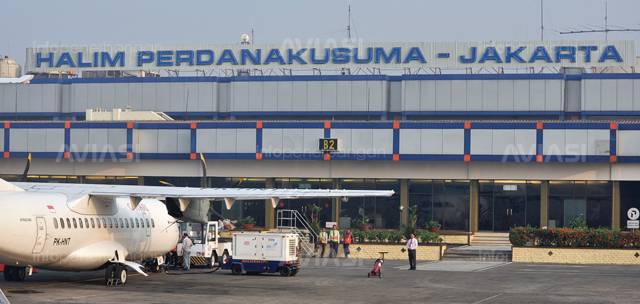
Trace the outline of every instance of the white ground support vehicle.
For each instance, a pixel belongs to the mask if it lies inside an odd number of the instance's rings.
[[[233,274],[252,273],[279,273],[283,276],[294,276],[300,271],[299,246],[299,238],[298,234],[288,233],[273,233],[244,232],[240,233],[234,233],[232,239],[234,255],[232,256],[231,261],[222,265],[222,269],[230,269]]]
[[[218,221],[210,221],[204,224],[191,222],[184,222],[180,223],[180,234],[182,236],[186,232],[193,242],[190,259],[192,266],[205,266],[211,268],[222,265],[228,260],[231,253],[231,242],[219,242]],[[183,250],[181,241],[179,242],[176,249],[178,263],[182,263]]]

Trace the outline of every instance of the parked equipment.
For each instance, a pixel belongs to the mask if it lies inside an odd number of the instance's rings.
[[[190,263],[192,267],[205,267],[212,268],[224,264],[228,259],[231,254],[231,243],[227,242],[222,242],[219,240],[218,221],[211,221],[204,224],[192,222],[184,222],[180,223],[180,235],[187,233],[193,242],[191,249]],[[182,243],[178,243],[176,248],[177,258],[175,262],[181,265],[183,253]]]
[[[298,254],[299,238],[297,234],[289,233],[268,233],[246,232],[244,233],[234,233],[232,237],[232,249],[233,255],[230,260],[230,262],[223,265],[223,269],[230,269],[232,273],[238,275],[244,273],[250,274],[269,273],[280,273],[281,276],[294,276],[300,271],[300,263]]]
[[[381,257],[375,260],[374,265],[372,269],[368,274],[368,277],[377,277],[381,279],[382,275],[382,268],[384,261],[384,254],[388,252],[380,252],[381,256]]]

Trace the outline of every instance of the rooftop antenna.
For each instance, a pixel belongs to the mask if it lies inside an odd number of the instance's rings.
[[[604,28],[599,29],[595,28],[596,29],[591,28],[583,30],[578,30],[560,31],[559,34],[575,34],[596,33],[605,33],[605,40],[608,40],[608,32],[640,32],[640,28],[619,28],[613,29],[609,28],[608,21],[608,2],[609,1],[605,0],[605,7],[604,24]]]
[[[540,29],[541,41],[544,41],[544,0],[540,0]]]
[[[347,31],[348,40],[351,41],[351,6],[349,2],[348,7],[348,21],[346,29]]]

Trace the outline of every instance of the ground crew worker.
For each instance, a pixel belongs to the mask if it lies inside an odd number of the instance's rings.
[[[339,244],[340,242],[340,233],[338,229],[337,230],[337,225],[333,225],[333,229],[332,229],[329,234],[329,238],[331,247],[329,258],[333,258],[337,257]]]
[[[409,270],[416,270],[416,251],[418,246],[418,242],[416,237],[415,234],[411,234],[410,238],[407,242],[406,246],[408,250],[408,255],[410,266]]]
[[[189,271],[190,269],[190,261],[191,249],[193,245],[192,241],[189,237],[187,233],[184,233],[184,236],[182,242],[183,263],[183,270],[185,271]]]
[[[348,258],[350,254],[350,244],[354,243],[353,242],[353,237],[352,233],[350,229],[346,229],[348,230],[346,231],[343,239],[343,246],[344,254],[345,258]]]
[[[325,229],[326,228],[322,228],[320,233],[319,236],[319,243],[321,247],[321,255],[320,253],[321,258],[324,258],[326,248],[328,241],[328,235]]]

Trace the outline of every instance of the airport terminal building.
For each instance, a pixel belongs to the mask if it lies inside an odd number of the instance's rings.
[[[409,207],[416,206],[419,227],[434,219],[447,231],[506,231],[512,226],[561,227],[582,216],[590,227],[626,228],[626,209],[640,206],[640,77],[633,41],[543,42],[375,43],[360,45],[297,48],[266,45],[139,46],[119,49],[65,48],[28,48],[25,71],[36,76],[28,83],[0,83],[1,148],[0,177],[11,179],[22,173],[27,155],[32,154],[30,180],[67,182],[199,186],[201,173],[200,154],[207,160],[209,187],[338,188],[396,190],[394,197],[315,201],[283,200],[275,209],[304,209],[313,204],[321,206],[321,221],[337,221],[344,227],[365,216],[374,228],[396,229],[407,223]],[[274,227],[276,215],[270,201],[236,203],[230,211],[216,203],[217,212],[233,218],[253,216],[259,226]],[[126,111],[152,112],[153,119],[116,119],[127,115]]]

